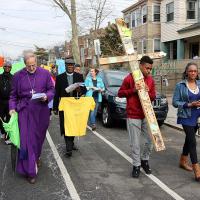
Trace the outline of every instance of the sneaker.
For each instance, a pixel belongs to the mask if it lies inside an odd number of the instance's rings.
[[[5,143],[8,145],[12,144],[12,142],[8,139],[9,140],[5,140]]]
[[[74,145],[73,146],[72,150],[77,151],[78,151],[78,147]]]
[[[72,151],[66,151],[66,155],[65,153],[66,157],[68,157],[68,158],[72,156]]]
[[[133,178],[139,178],[140,172],[140,166],[133,166],[132,175]]]
[[[151,170],[149,165],[148,160],[141,160],[141,166],[145,172],[147,174],[151,174]]]

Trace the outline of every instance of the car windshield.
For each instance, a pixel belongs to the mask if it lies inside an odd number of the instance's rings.
[[[108,84],[109,87],[119,87],[121,86],[123,81],[126,76],[127,76],[128,72],[112,71],[106,73],[106,77]]]

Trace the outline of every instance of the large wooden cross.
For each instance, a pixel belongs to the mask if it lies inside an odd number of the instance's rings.
[[[146,118],[149,130],[149,133],[151,137],[156,151],[160,151],[165,149],[165,146],[163,140],[157,120],[149,97],[148,93],[145,88],[145,84],[144,79],[139,67],[139,62],[138,62],[144,55],[140,54],[141,55],[134,54],[134,50],[132,42],[132,31],[128,28],[127,28],[126,24],[123,19],[117,19],[116,22],[121,39],[126,53],[126,55],[124,56],[115,57],[101,58],[99,60],[100,65],[106,65],[110,64],[128,62],[134,80],[136,84],[140,84],[141,88],[138,92],[139,98]],[[159,59],[165,56],[165,53],[161,52],[157,52],[159,53],[149,53],[145,55],[147,55],[151,58],[154,59]]]

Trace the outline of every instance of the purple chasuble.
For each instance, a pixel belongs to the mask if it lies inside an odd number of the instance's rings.
[[[16,73],[13,78],[11,95],[9,102],[9,110],[15,109],[18,114],[19,118],[20,140],[20,147],[17,164],[17,171],[21,174],[26,175],[30,177],[35,177],[37,173],[36,167],[36,163],[39,159],[49,123],[50,111],[49,113],[48,103],[53,99],[54,93],[54,86],[49,72],[41,67],[37,67],[35,72],[32,74],[28,72],[25,68]],[[35,93],[44,93],[47,95],[48,101],[44,102],[37,100],[31,100],[32,95],[33,91]]]

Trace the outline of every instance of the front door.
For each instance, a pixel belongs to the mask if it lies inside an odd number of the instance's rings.
[[[190,46],[190,57],[191,59],[197,57],[199,57],[200,56],[199,53],[199,43],[191,43]]]

